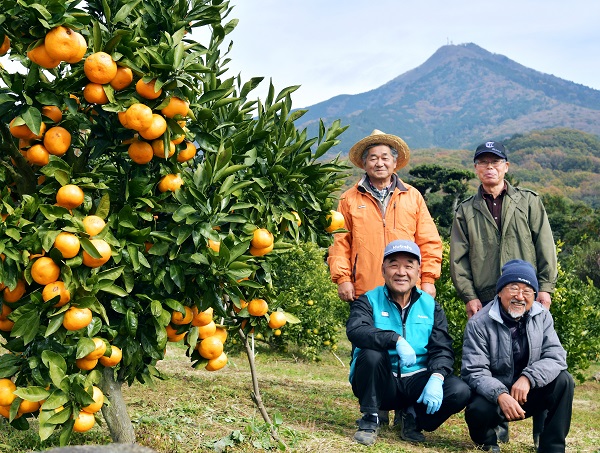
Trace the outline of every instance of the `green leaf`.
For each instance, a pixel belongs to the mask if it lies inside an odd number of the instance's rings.
[[[33,107],[29,107],[21,116],[27,126],[35,135],[39,135],[42,121],[42,117],[41,112],[37,108]]]
[[[81,337],[77,344],[76,355],[76,359],[80,359],[86,356],[95,350],[95,343],[91,338],[87,337]]]
[[[40,315],[36,307],[23,312],[15,322],[11,334],[16,337],[21,337],[26,345],[30,343],[34,339],[38,332],[40,324]]]
[[[141,0],[135,0],[137,1],[129,2],[125,2],[125,3],[119,10],[113,19],[114,23],[122,22],[129,17],[133,9],[137,7]]]
[[[35,402],[41,401],[47,398],[50,394],[50,392],[42,387],[38,386],[30,386],[26,387],[20,387],[12,393],[25,400]]]
[[[101,291],[121,297],[124,297],[128,295],[128,292],[118,286],[113,284],[105,287],[101,288]]]

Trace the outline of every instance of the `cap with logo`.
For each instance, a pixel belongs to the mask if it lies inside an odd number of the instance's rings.
[[[502,143],[493,141],[488,141],[478,146],[475,151],[474,160],[476,160],[480,155],[488,153],[493,154],[503,159],[508,160],[505,147]]]
[[[406,253],[411,254],[417,257],[420,264],[421,261],[421,255],[420,250],[417,244],[412,241],[406,240],[394,240],[385,247],[383,259],[393,254],[398,253]]]

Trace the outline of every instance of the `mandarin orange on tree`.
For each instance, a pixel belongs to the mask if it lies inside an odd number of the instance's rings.
[[[270,246],[262,248],[258,248],[251,245],[249,249],[249,253],[254,256],[263,256],[271,252],[274,248],[274,244],[271,244]]]
[[[31,401],[23,399],[19,405],[18,412],[18,413],[22,414],[29,413],[33,413],[38,411],[41,405],[40,402],[36,401]]]
[[[208,371],[216,371],[222,369],[227,364],[228,358],[227,360],[227,356],[224,351],[220,356],[214,359],[209,360],[205,368]]]
[[[11,290],[8,286],[4,288],[3,293],[3,298],[6,303],[12,303],[16,302],[21,299],[26,292],[26,285],[24,280],[19,279],[14,289]]]
[[[84,250],[82,256],[84,265],[93,268],[99,267],[103,265],[111,258],[112,250],[109,244],[105,240],[99,239],[91,239],[90,241],[95,247],[102,257],[98,258],[95,258],[90,255]]]
[[[72,64],[81,61],[87,50],[87,43],[84,37],[79,33],[64,26],[59,26],[54,28],[46,34],[44,41],[48,55],[55,60],[64,61]]]
[[[161,110],[164,116],[170,118],[174,118],[176,115],[187,116],[189,109],[189,102],[185,101],[180,98],[174,96],[169,99],[168,105]]]
[[[52,258],[46,257],[39,257],[33,264],[31,268],[31,276],[34,281],[39,284],[44,286],[50,283],[57,281],[60,275],[60,266],[57,265]]]
[[[167,338],[169,342],[178,342],[182,340],[187,335],[187,331],[181,332],[182,333],[177,333],[177,329],[175,328],[170,324],[169,323],[166,327]]]
[[[151,145],[155,156],[162,158],[166,158],[165,155],[164,141],[162,139],[152,140]],[[169,151],[167,157],[171,157],[175,153],[176,147],[175,149],[175,144],[171,141],[169,141]]]
[[[84,72],[87,78],[92,82],[99,84],[107,84],[117,75],[117,64],[108,53],[102,52],[97,52],[90,55],[85,59],[84,66]]]
[[[86,357],[76,359],[76,365],[79,369],[87,371],[94,369],[98,363],[99,359],[90,359]],[[77,329],[72,329],[75,330],[79,330]]]
[[[46,166],[49,162],[49,153],[45,147],[41,144],[37,144],[32,146],[27,150],[26,155],[26,159],[30,164],[40,166]]]
[[[220,326],[217,326],[216,329],[214,336],[220,339],[222,344],[224,344],[228,336],[228,332],[227,331],[224,327]]]
[[[78,432],[85,432],[90,430],[95,424],[95,418],[94,414],[85,411],[81,411],[75,419],[73,427],[73,431]]]
[[[177,157],[177,161],[180,162],[185,162],[195,157],[197,150],[193,143],[188,141],[187,143],[186,141],[186,148],[185,148],[178,153]]]
[[[60,126],[54,126],[47,130],[43,139],[44,146],[48,152],[53,155],[60,156],[65,155],[71,144],[71,135],[68,130]]]
[[[118,347],[114,345],[111,345],[111,352],[110,356],[103,356],[99,358],[99,362],[106,367],[112,367],[116,365],[121,361],[122,357],[122,350]]]
[[[215,359],[220,356],[223,351],[223,344],[219,338],[215,336],[209,336],[198,343],[196,348],[199,353],[203,358],[208,359]]]
[[[63,324],[66,330],[72,331],[79,330],[87,326],[91,323],[93,316],[91,310],[88,308],[81,308],[72,306],[64,313]]]
[[[81,410],[92,414],[100,411],[103,405],[104,401],[104,395],[101,389],[95,386],[92,386],[92,390],[94,403],[91,404],[82,408]]]
[[[31,61],[40,66],[46,69],[51,69],[56,67],[60,64],[60,60],[55,59],[50,56],[47,51],[46,47],[44,43],[43,43],[32,49],[27,52],[27,56]]]
[[[79,238],[75,235],[71,233],[62,231],[58,234],[56,238],[54,243],[54,247],[61,252],[63,258],[69,259],[75,257],[79,253],[81,245]]]
[[[57,307],[61,307],[67,304],[70,300],[70,292],[63,281],[56,281],[45,285],[45,286],[42,292],[42,299],[46,302],[60,295],[58,302],[52,306]]]
[[[184,307],[185,315],[184,315],[179,311],[176,310],[172,312],[171,319],[171,323],[175,325],[184,325],[192,323],[193,315],[191,307],[186,306]]]
[[[57,192],[56,197],[57,205],[68,209],[72,209],[76,208],[82,204],[84,200],[84,194],[83,190],[76,185],[72,184],[68,184],[61,187]]]
[[[343,214],[338,211],[333,210],[332,209],[326,218],[327,225],[325,230],[330,233],[336,230],[341,229],[345,227],[345,220]]]
[[[41,139],[44,134],[46,130],[46,125],[42,122],[40,125],[40,129],[39,134],[36,135],[25,123],[24,120],[20,119],[17,125],[17,118],[14,118],[9,124],[9,130],[12,135],[17,138],[22,139]]]
[[[85,358],[90,359],[98,359],[103,356],[107,348],[106,344],[103,339],[98,337],[91,338],[94,343],[95,347],[94,351],[91,352],[85,356]]]
[[[10,406],[15,399],[16,399],[16,395],[13,393],[16,389],[16,385],[10,379],[6,378],[2,378],[0,381],[0,406]]]
[[[158,188],[160,192],[164,192],[169,191],[174,192],[180,188],[183,184],[183,180],[179,174],[168,174],[163,177],[158,184]]]
[[[136,84],[136,92],[142,97],[146,99],[152,100],[158,98],[162,93],[162,88],[157,91],[155,90],[156,78],[146,83],[141,78]]]
[[[42,107],[41,114],[53,120],[55,123],[59,123],[62,119],[62,112],[59,107],[58,107],[54,105],[47,105]]]
[[[161,115],[157,114],[152,114],[152,120],[151,125],[147,128],[139,130],[139,134],[146,140],[153,140],[157,139],[163,135],[167,128],[167,124],[165,119]]]
[[[198,312],[197,307],[193,307],[196,308],[193,318],[191,322],[192,326],[203,326],[209,324],[213,320],[214,309],[210,306],[207,310]]]
[[[6,319],[0,319],[0,331],[10,332],[12,330],[14,326],[14,322],[12,320]]]
[[[108,104],[109,100],[104,90],[103,85],[98,83],[90,82],[84,87],[83,94],[84,98],[88,103],[95,104],[101,104],[99,105]]]
[[[10,48],[10,40],[8,36],[9,35],[4,35],[4,37],[2,45],[0,45],[0,56],[2,56],[6,55],[6,54]]]
[[[118,66],[116,75],[110,82],[110,84],[114,90],[121,90],[125,88],[131,84],[133,80],[133,74],[131,69],[123,66]]]
[[[266,229],[262,228],[257,228],[253,233],[253,237],[251,241],[251,245],[257,249],[260,249],[268,247],[272,245],[274,241],[274,238],[271,232]]]
[[[280,311],[276,311],[276,312],[271,313],[269,318],[269,324],[268,322],[269,327],[273,329],[277,329],[284,326],[287,322],[287,321],[286,317],[284,313]]]
[[[134,140],[128,148],[128,154],[133,161],[138,164],[143,165],[149,163],[152,159],[154,157],[154,153],[151,145],[147,142],[139,140]]]
[[[85,232],[91,237],[92,237],[98,234],[103,230],[106,225],[105,221],[100,217],[96,215],[87,215],[82,221],[84,228]]]
[[[207,338],[214,335],[216,332],[216,324],[213,322],[215,321],[211,321],[207,324],[202,326],[198,326],[198,338],[203,339]]]
[[[264,316],[268,311],[268,306],[267,302],[263,299],[254,299],[249,302],[247,308],[249,314],[253,316],[259,316],[257,317]]]
[[[139,131],[148,128],[152,123],[153,117],[153,113],[151,108],[144,104],[140,103],[135,103],[129,107],[126,111],[125,119],[127,126],[125,127]]]

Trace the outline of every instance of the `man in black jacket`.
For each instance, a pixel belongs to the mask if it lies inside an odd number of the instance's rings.
[[[354,394],[358,398],[363,417],[357,421],[359,427],[353,439],[362,444],[371,445],[375,443],[379,425],[378,410],[395,410],[404,412],[400,421],[400,438],[414,442],[421,442],[425,440],[420,430],[433,431],[452,415],[460,411],[466,406],[471,394],[467,385],[453,374],[454,355],[451,338],[448,333],[446,317],[442,308],[429,294],[416,288],[420,273],[420,250],[414,242],[405,240],[395,240],[385,247],[382,269],[385,284],[365,293],[353,302],[346,328],[347,335],[354,347],[350,373],[350,380]]]

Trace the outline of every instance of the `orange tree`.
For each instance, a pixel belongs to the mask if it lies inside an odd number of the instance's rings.
[[[42,441],[57,432],[61,444],[68,444],[71,434],[92,428],[100,406],[114,441],[133,442],[135,438],[121,393],[122,383],[149,382],[160,375],[155,366],[165,355],[167,341],[185,341],[192,366],[213,371],[224,367],[228,359],[221,347],[229,334],[237,333],[248,346],[247,333],[283,324],[279,314],[271,322],[272,271],[291,244],[311,241],[325,247],[330,241],[328,216],[345,169],[337,160],[324,163],[317,160],[336,144],[345,127],[320,125],[318,137],[309,137],[293,125],[304,111],[292,111],[290,94],[298,87],[290,87],[276,94],[272,84],[264,102],[247,98],[262,79],[226,78],[227,51],[221,48],[238,21],[224,22],[233,10],[225,0],[70,1],[42,0],[35,2],[5,1],[0,19],[0,44],[12,63],[23,65],[23,70],[0,69],[0,191],[0,284],[2,308],[0,330],[7,353],[0,357],[0,378],[15,384],[1,406],[14,428],[27,429],[30,416],[37,416]],[[269,421],[255,384],[255,399],[265,420]],[[99,403],[96,387],[110,397],[110,405]],[[206,30],[205,45],[193,38],[196,30]],[[297,318],[286,313],[284,302],[276,306],[291,323]],[[33,411],[24,411],[24,402],[37,404]],[[254,299],[264,299],[266,303],[246,305]]]

